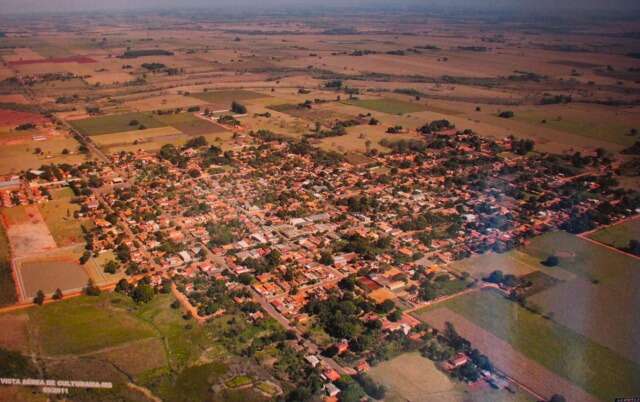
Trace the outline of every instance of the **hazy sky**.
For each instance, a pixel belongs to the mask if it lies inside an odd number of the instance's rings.
[[[467,7],[492,9],[497,8],[547,9],[552,10],[559,7],[565,9],[600,9],[621,10],[632,9],[636,10],[640,8],[640,0],[320,0],[173,0],[0,0],[0,13],[66,11],[116,10],[121,9],[192,7],[209,7],[216,8],[234,6],[272,7],[316,5],[331,6],[363,6],[382,4],[386,6],[395,5],[399,7],[410,5]]]

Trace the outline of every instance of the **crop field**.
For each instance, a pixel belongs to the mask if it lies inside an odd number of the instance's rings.
[[[47,295],[53,294],[58,287],[64,292],[73,290],[76,291],[81,289],[86,285],[89,278],[83,268],[75,261],[67,258],[63,259],[53,258],[42,259],[23,261],[17,264],[17,270],[18,280],[23,289],[24,295],[27,299],[32,298],[36,295],[37,291],[41,290]]]
[[[350,116],[349,114],[338,112],[322,105],[313,105],[311,109],[305,107],[301,107],[296,104],[290,104],[286,103],[284,104],[280,104],[268,106],[269,109],[284,113],[290,116],[306,120],[312,123],[318,122],[326,126],[331,126],[335,121],[352,119],[355,116]]]
[[[214,133],[225,132],[226,130],[221,126],[217,124],[196,116],[190,113],[181,113],[177,114],[161,115],[157,116],[158,121],[173,127],[187,135],[200,135]]]
[[[421,104],[401,100],[392,98],[384,98],[382,99],[367,99],[349,100],[348,104],[375,111],[391,114],[401,115],[409,113],[424,111],[428,108]]]
[[[588,235],[588,237],[596,241],[618,248],[624,248],[628,246],[630,240],[640,239],[640,219],[633,219],[598,230]]]
[[[640,392],[640,365],[631,361],[624,355],[618,355],[610,349],[554,321],[530,312],[492,291],[483,291],[470,294],[442,303],[434,310],[422,311],[416,314],[420,319],[440,327],[446,321],[451,321],[457,326],[461,334],[467,337],[475,344],[481,342],[485,352],[502,370],[519,378],[531,377],[531,381],[548,381],[548,387],[538,383],[534,389],[560,390],[566,395],[574,394],[579,395],[580,391],[568,386],[567,380],[603,401],[610,400],[621,393],[633,395]],[[544,370],[555,373],[561,379],[553,380]],[[578,399],[570,398],[570,400],[589,400],[584,395]],[[516,353],[505,350],[507,346],[513,348]],[[531,370],[536,370],[536,374],[531,376]],[[500,351],[506,352],[504,356],[500,355]],[[535,363],[526,364],[529,359]],[[483,335],[484,330],[490,335]]]
[[[69,124],[82,133],[90,136],[130,131],[142,125],[146,128],[156,128],[166,125],[156,119],[151,113],[135,112],[131,113],[94,117],[78,120],[72,120],[68,122]],[[132,122],[137,122],[138,124],[131,125]]]

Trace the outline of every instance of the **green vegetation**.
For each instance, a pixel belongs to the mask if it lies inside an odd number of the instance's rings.
[[[228,107],[229,104],[234,101],[242,101],[255,99],[268,97],[268,96],[260,93],[246,90],[226,90],[222,91],[208,91],[189,95],[191,96],[216,105],[222,105]]]
[[[11,259],[9,242],[4,226],[0,224],[0,306],[5,305],[12,304],[17,301],[17,295],[13,278],[10,257]]]
[[[346,103],[363,108],[385,113],[402,115],[403,114],[423,111],[427,109],[426,106],[420,104],[389,98],[385,98],[383,99],[366,99],[350,100]]]
[[[561,325],[525,310],[518,305],[491,291],[483,291],[470,294],[446,302],[446,307],[463,316],[502,339],[510,343],[514,348],[530,358],[603,400],[609,400],[620,393],[632,395],[640,393],[640,365],[614,353],[609,349]]]
[[[188,135],[199,135],[226,131],[223,128],[204,119],[199,118],[190,113],[183,112],[183,113],[164,114],[156,116],[156,119],[165,125],[173,127]]]
[[[91,136],[96,135],[116,133],[130,131],[138,129],[163,127],[167,125],[158,120],[150,113],[135,112],[129,113],[112,115],[95,117],[85,119],[69,121],[68,123],[83,134]],[[138,123],[135,126],[130,124],[134,121]]]
[[[58,303],[48,304],[40,308],[29,311],[30,320],[37,330],[40,343],[45,353],[52,355],[83,353],[153,336],[154,334],[151,327],[126,314],[125,307],[110,302],[115,298],[107,293],[95,298],[81,297]]]
[[[629,241],[640,238],[640,219],[635,219],[619,224],[613,225],[597,231],[589,235],[589,238],[614,247],[622,249],[629,246]]]
[[[237,388],[245,386],[253,383],[253,381],[252,377],[245,375],[239,375],[227,381],[226,380],[225,385],[230,388]]]

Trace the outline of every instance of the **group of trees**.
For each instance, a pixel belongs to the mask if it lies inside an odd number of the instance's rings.
[[[136,284],[131,284],[124,278],[119,281],[116,286],[115,291],[130,296],[135,303],[144,304],[150,302],[155,296],[156,290],[152,285],[149,277],[145,276]],[[167,293],[170,291],[171,282],[167,280],[163,282],[162,292]]]

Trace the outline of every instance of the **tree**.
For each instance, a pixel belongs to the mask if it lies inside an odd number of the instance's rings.
[[[63,298],[63,294],[60,288],[57,288],[54,293],[52,297],[55,300],[61,300]]]
[[[155,294],[154,288],[147,284],[138,284],[132,293],[132,298],[136,303],[140,303],[142,304],[150,302],[153,298]]]
[[[101,291],[99,287],[96,286],[94,281],[91,279],[89,279],[86,286],[85,287],[84,291],[86,295],[91,296],[96,296],[100,295]]]
[[[36,304],[41,305],[43,304],[45,299],[45,295],[43,291],[42,290],[38,290],[35,297],[34,296],[33,302]]]
[[[566,400],[564,396],[558,394],[554,394],[549,400],[549,402],[566,402]]]
[[[129,293],[130,289],[130,285],[126,279],[122,278],[118,282],[115,288],[115,291],[120,293],[127,294]]]
[[[103,267],[105,273],[114,274],[116,273],[119,267],[119,264],[114,260],[110,260],[104,264]]]
[[[233,113],[240,114],[246,114],[247,112],[247,107],[235,101],[233,101],[231,105],[231,110]]]
[[[549,255],[545,261],[542,264],[548,267],[554,267],[558,265],[559,263],[559,259],[557,256],[553,255]]]
[[[500,113],[499,112],[499,117],[504,118],[513,118],[514,116],[514,112],[512,111],[504,111]]]

